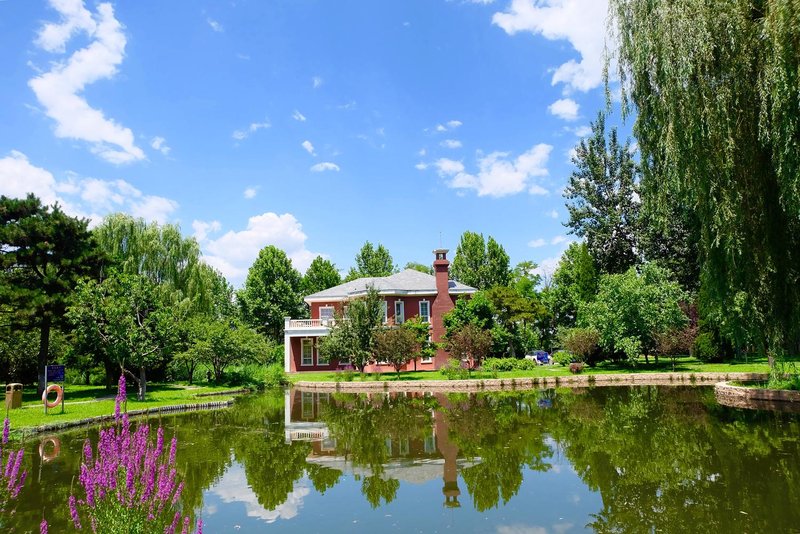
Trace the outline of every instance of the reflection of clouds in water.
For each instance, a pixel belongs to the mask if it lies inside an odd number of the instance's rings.
[[[290,519],[296,516],[303,503],[304,498],[311,492],[304,481],[300,481],[282,504],[272,510],[267,510],[259,504],[258,498],[248,484],[244,470],[239,464],[233,464],[209,492],[218,496],[225,503],[243,503],[248,517],[254,517],[270,523],[279,519]],[[215,513],[207,509],[207,513]]]
[[[564,534],[570,530],[574,525],[571,523],[556,523],[558,524],[553,524],[550,530],[544,527],[540,526],[520,524],[504,525],[497,526],[496,534],[546,534],[550,533],[557,534]]]

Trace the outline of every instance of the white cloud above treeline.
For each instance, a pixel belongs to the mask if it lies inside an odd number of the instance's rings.
[[[310,171],[313,172],[336,171],[336,172],[340,171],[340,167],[336,164],[331,162],[322,162],[311,166]]]
[[[87,46],[74,52],[64,61],[52,62],[50,70],[32,78],[28,83],[47,116],[55,122],[54,132],[57,137],[75,139],[89,143],[92,152],[107,161],[117,164],[128,163],[145,159],[145,154],[135,143],[132,131],[106,116],[101,110],[91,107],[83,95],[87,86],[100,80],[114,78],[124,58],[127,40],[121,23],[115,18],[113,7],[108,3],[97,4],[95,14],[86,9],[81,0],[50,0],[50,7],[57,11],[61,17],[60,22],[48,22],[41,27],[34,42],[40,48],[47,52],[58,54],[65,53],[67,44],[76,34],[83,33],[90,40]]]
[[[0,195],[20,198],[32,193],[42,200],[43,204],[50,205],[58,202],[66,213],[72,216],[88,218],[92,226],[99,224],[105,215],[115,212],[125,212],[148,221],[167,222],[180,205],[175,201],[161,196],[145,194],[128,182],[122,179],[108,180],[80,176],[74,173],[68,173],[67,179],[57,180],[50,171],[33,165],[23,153],[12,150],[9,155],[0,159]]]
[[[580,116],[578,115],[579,109],[579,104],[570,98],[566,98],[557,100],[548,106],[548,111],[553,115],[564,120],[571,121],[575,120]]]
[[[533,183],[534,178],[549,175],[547,164],[553,147],[542,142],[515,158],[511,158],[509,152],[494,152],[478,158],[478,168],[476,173],[465,172],[465,167],[462,162],[444,158],[437,160],[434,164],[440,176],[446,178],[448,187],[463,190],[474,190],[478,196],[503,197],[526,191],[532,194],[548,194],[547,190],[539,184]]]

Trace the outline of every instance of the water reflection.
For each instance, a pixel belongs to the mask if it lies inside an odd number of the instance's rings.
[[[296,390],[241,398],[230,410],[186,414],[162,419],[167,433],[179,436],[178,468],[186,483],[181,505],[204,518],[208,532],[237,530],[258,532],[271,522],[270,529],[317,531],[456,529],[460,531],[545,532],[734,531],[793,532],[800,526],[800,420],[797,415],[736,410],[717,405],[710,388],[635,387],[480,394],[329,394]],[[16,515],[6,523],[19,532],[35,529],[44,512],[59,533],[67,528],[66,502],[71,481],[77,471],[83,438],[97,439],[95,429],[59,434],[60,454],[46,462],[38,455],[53,456],[53,443],[39,439],[26,443],[26,465],[34,479],[24,489]]]

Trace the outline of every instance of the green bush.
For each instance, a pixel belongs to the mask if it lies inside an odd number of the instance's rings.
[[[469,373],[468,369],[464,368],[461,361],[455,358],[450,358],[446,364],[439,371],[449,380],[460,380],[469,378]]]
[[[509,371],[525,371],[534,369],[538,366],[535,361],[522,358],[487,358],[482,365],[482,369],[493,373]]]
[[[556,352],[552,354],[552,358],[554,362],[560,365],[564,366],[568,366],[572,363],[577,361],[576,357],[568,351],[561,350]]]
[[[282,364],[274,363],[264,368],[262,375],[262,380],[263,386],[267,388],[274,387],[279,387],[288,384],[288,381]]]
[[[722,359],[722,350],[713,333],[707,332],[703,332],[696,337],[692,350],[692,356],[703,362],[707,362],[718,361]]]
[[[559,333],[559,339],[562,346],[568,351],[575,356],[578,361],[585,362],[591,361],[598,351],[600,337],[598,332],[591,328],[576,328],[563,329]]]

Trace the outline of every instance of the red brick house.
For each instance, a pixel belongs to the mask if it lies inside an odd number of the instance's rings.
[[[435,275],[431,275],[410,269],[385,277],[360,278],[308,296],[304,299],[310,309],[310,319],[285,319],[285,371],[289,372],[335,370],[340,367],[340,362],[323,360],[318,353],[318,339],[328,334],[336,312],[349,300],[365,295],[370,287],[375,288],[384,299],[384,324],[400,324],[413,317],[419,317],[431,323],[431,339],[435,342],[442,341],[445,332],[442,316],[453,309],[457,298],[468,298],[478,290],[449,279],[449,262],[446,257],[448,249],[434,250],[435,258],[433,265]],[[433,358],[413,360],[402,370],[436,370],[447,362],[447,353],[440,349]],[[369,372],[394,370],[390,365],[370,364],[365,370]]]

